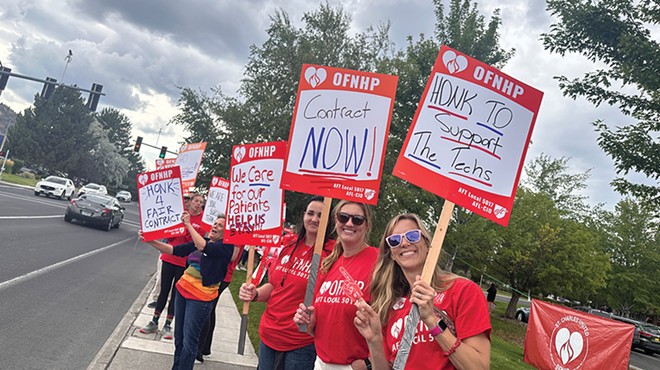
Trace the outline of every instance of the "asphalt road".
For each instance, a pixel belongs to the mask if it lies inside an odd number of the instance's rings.
[[[126,204],[126,218],[119,228],[108,232],[80,224],[64,222],[63,216],[67,201],[35,197],[31,189],[10,186],[0,183],[0,331],[0,369],[85,369],[100,349],[137,297],[156,269],[157,251],[141,243],[136,244],[138,224],[137,203]]]

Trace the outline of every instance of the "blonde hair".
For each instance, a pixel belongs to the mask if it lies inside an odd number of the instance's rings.
[[[418,216],[414,214],[409,213],[398,215],[391,219],[387,225],[379,246],[379,253],[370,288],[371,296],[371,305],[378,314],[382,324],[385,325],[391,308],[400,298],[410,294],[411,287],[406,277],[401,268],[392,258],[391,248],[386,243],[385,238],[391,235],[393,230],[397,223],[403,220],[408,220],[414,222],[421,231],[422,238],[418,243],[423,243],[426,248],[430,248],[431,244],[431,239],[430,235]],[[444,271],[439,264],[436,264],[431,282],[431,286],[438,292],[448,289],[451,285],[459,276],[449,272]]]
[[[361,208],[365,217],[366,229],[364,236],[364,243],[367,244],[368,237],[372,227],[372,214],[371,207],[365,204],[347,200],[341,200],[335,207],[332,214],[335,221],[337,216],[345,205],[354,204]],[[332,266],[343,253],[343,246],[340,238],[337,238],[333,251],[324,259],[321,265],[321,271],[326,274]],[[335,228],[338,227],[338,223],[335,223]]]

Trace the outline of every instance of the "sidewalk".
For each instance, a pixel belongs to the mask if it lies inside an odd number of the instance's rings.
[[[153,309],[146,307],[155,285],[154,277],[145,287],[110,337],[89,365],[88,370],[153,369],[168,369],[172,367],[174,347],[174,341],[163,339],[161,333],[141,334],[138,330],[149,322],[153,314]],[[216,323],[210,356],[206,357],[203,364],[195,364],[196,369],[249,370],[256,369],[258,360],[249,338],[246,339],[244,355],[237,355],[241,317],[228,289],[220,297],[216,310]]]

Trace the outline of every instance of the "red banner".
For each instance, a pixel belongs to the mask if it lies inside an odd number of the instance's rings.
[[[628,365],[634,330],[632,325],[541,301],[533,299],[526,336],[524,351],[524,361],[540,369],[573,370],[628,369]]]

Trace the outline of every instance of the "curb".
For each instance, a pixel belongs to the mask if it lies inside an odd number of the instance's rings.
[[[133,323],[140,313],[142,305],[148,297],[149,293],[155,285],[156,280],[153,275],[141,292],[103,346],[87,368],[87,370],[104,370],[109,367],[121,345],[128,335]]]

